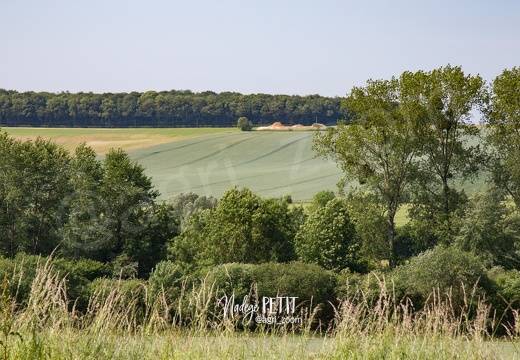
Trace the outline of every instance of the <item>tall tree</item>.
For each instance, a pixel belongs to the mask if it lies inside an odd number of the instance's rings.
[[[417,137],[421,139],[421,163],[415,185],[414,207],[410,211],[412,218],[426,220],[430,229],[437,229],[443,241],[450,242],[453,238],[454,233],[452,217],[464,202],[465,196],[455,189],[456,182],[469,180],[476,176],[480,168],[480,163],[483,158],[483,152],[479,145],[472,145],[469,140],[479,136],[479,130],[471,121],[474,112],[485,103],[486,93],[483,79],[479,76],[465,75],[461,68],[448,66],[428,72],[404,73],[401,79],[404,88],[415,89],[412,96],[408,96],[409,108],[414,110],[410,113],[416,125]]]
[[[84,257],[99,260],[106,260],[106,254],[110,249],[112,237],[109,225],[110,213],[107,201],[100,191],[101,183],[104,176],[104,172],[100,162],[96,158],[95,152],[84,143],[76,148],[75,155],[72,159],[70,168],[69,179],[71,190],[70,194],[63,199],[57,219],[60,229],[62,240],[61,252],[70,257]]]
[[[393,78],[389,80],[369,80],[364,88],[354,87],[343,103],[343,107],[354,114],[350,126],[343,123],[334,128],[329,128],[326,133],[317,132],[314,139],[314,148],[318,155],[334,160],[343,171],[344,179],[338,184],[341,192],[351,181],[357,181],[365,190],[373,193],[379,200],[387,219],[387,246],[389,250],[391,267],[394,265],[392,253],[395,234],[395,216],[398,209],[405,201],[412,174],[415,168],[418,151],[417,140],[413,124],[408,117],[407,107],[400,105],[402,86],[399,79]]]
[[[180,236],[176,238],[171,246],[171,257],[178,262],[188,265],[213,265],[233,262],[252,263],[259,263],[271,261],[289,261],[294,259],[293,241],[296,231],[295,223],[299,220],[298,211],[290,210],[286,201],[277,199],[263,199],[246,188],[242,189],[235,188],[225,192],[216,207],[194,212],[190,217]]]
[[[488,123],[486,140],[491,146],[492,157],[491,168],[494,182],[500,187],[507,191],[509,195],[513,198],[517,206],[520,206],[520,90],[520,68],[515,67],[510,70],[504,70],[501,75],[495,78],[492,84],[492,92],[490,101],[490,105],[486,114],[486,122]]]
[[[128,155],[120,149],[111,149],[105,157],[103,165],[104,176],[101,183],[101,194],[105,200],[108,208],[110,221],[110,230],[114,241],[112,253],[116,256],[122,253],[131,241],[138,241],[140,234],[152,219],[154,199],[158,196],[158,192],[152,188],[151,178],[146,176],[143,167],[137,163],[131,161]]]
[[[361,271],[366,270],[360,260],[360,251],[361,245],[356,233],[354,224],[351,219],[344,201],[337,199],[332,199],[322,207],[318,207],[311,213],[306,221],[300,228],[295,238],[295,249],[299,259],[305,262],[314,263],[318,264],[326,269],[338,272],[344,269],[349,268],[355,271]]]

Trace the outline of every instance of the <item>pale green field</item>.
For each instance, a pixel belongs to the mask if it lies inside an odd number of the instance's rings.
[[[336,185],[343,175],[333,162],[327,162],[320,158],[316,158],[312,146],[313,131],[251,132],[241,132],[234,128],[140,128],[136,129],[2,128],[13,137],[20,139],[34,139],[38,136],[55,141],[69,150],[74,150],[82,141],[92,146],[99,155],[103,155],[112,147],[121,148],[145,167],[147,175],[152,177],[154,186],[161,194],[160,200],[165,200],[179,193],[192,191],[201,195],[212,195],[218,198],[227,190],[235,186],[248,187],[254,192],[265,197],[280,197],[287,194],[291,195],[295,203],[309,203],[316,192],[323,190],[337,191]],[[483,184],[484,175],[473,183],[464,184],[463,188],[470,195]],[[395,219],[399,227],[407,222],[406,207],[402,207]],[[474,144],[478,139],[470,139]]]
[[[239,132],[212,135],[188,139],[130,152],[129,155],[144,166],[148,175],[152,176],[154,185],[164,200],[181,192],[193,192],[203,195],[221,196],[223,192],[235,186],[248,187],[254,192],[265,197],[280,197],[289,193],[295,202],[309,202],[316,192],[327,189],[337,191],[336,183],[342,178],[342,173],[333,162],[326,162],[320,158],[316,158],[312,146],[313,132]]]

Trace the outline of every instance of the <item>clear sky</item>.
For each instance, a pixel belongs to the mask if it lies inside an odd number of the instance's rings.
[[[0,0],[0,88],[22,91],[28,90],[58,92],[65,91],[120,92],[180,89],[240,92],[244,94],[256,93],[343,96],[354,86],[363,86],[368,78],[387,79],[404,71],[431,70],[448,64],[461,65],[466,73],[479,74],[489,81],[505,69],[520,65],[520,0],[473,1],[369,0],[261,0],[183,0]]]

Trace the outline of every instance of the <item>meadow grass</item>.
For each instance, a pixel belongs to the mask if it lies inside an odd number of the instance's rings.
[[[310,326],[314,320],[313,316],[306,317],[300,328],[276,326],[272,327],[259,327],[254,330],[241,329],[238,322],[225,319],[214,307],[217,291],[212,284],[201,283],[199,287],[183,288],[181,295],[171,303],[161,294],[151,297],[147,285],[143,284],[144,299],[134,293],[125,293],[119,285],[93,295],[87,313],[80,315],[66,298],[66,281],[48,261],[38,267],[27,303],[21,306],[4,290],[2,300],[1,327],[10,322],[12,332],[20,335],[5,336],[0,333],[6,351],[0,357],[7,359],[295,359],[509,359],[520,356],[517,345],[519,323],[508,324],[509,337],[495,340],[493,333],[494,322],[489,317],[490,308],[481,298],[473,299],[474,294],[468,294],[462,307],[454,310],[450,297],[433,291],[422,310],[415,309],[409,299],[397,300],[392,290],[393,286],[377,277],[379,288],[375,297],[355,288],[335,306],[335,318],[328,329],[316,333]]]

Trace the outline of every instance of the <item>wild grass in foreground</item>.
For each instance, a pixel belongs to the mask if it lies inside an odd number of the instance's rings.
[[[190,289],[185,287],[176,302],[168,303],[163,295],[152,297],[145,284],[140,292],[127,292],[120,285],[94,294],[90,301],[88,313],[81,314],[67,301],[65,280],[48,262],[39,266],[27,304],[16,304],[4,281],[1,326],[8,324],[11,335],[2,335],[2,345],[5,350],[0,357],[7,359],[255,359],[451,359],[509,359],[520,355],[516,346],[518,323],[508,325],[509,338],[498,341],[493,336],[494,321],[489,322],[489,306],[471,292],[466,295],[463,308],[455,309],[451,306],[451,299],[434,292],[422,310],[415,310],[410,300],[398,301],[384,280],[380,280],[378,295],[373,297],[358,290],[338,303],[335,309],[335,319],[328,329],[317,332],[313,330],[315,309],[300,309],[302,314],[308,314],[300,327],[269,326],[252,328],[243,325],[242,318],[226,319],[215,305],[219,290],[204,282]],[[16,291],[16,283],[9,286]]]

